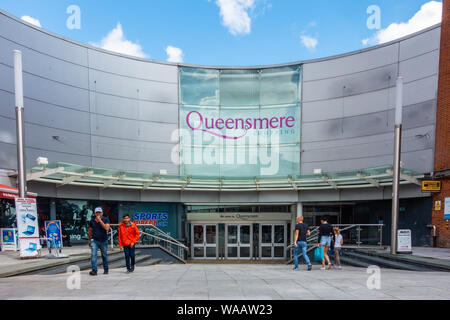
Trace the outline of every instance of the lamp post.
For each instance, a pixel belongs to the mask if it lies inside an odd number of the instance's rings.
[[[391,241],[390,254],[397,254],[397,235],[398,223],[399,201],[399,189],[400,171],[401,149],[402,117],[403,95],[403,78],[399,76],[396,82],[396,94],[395,117],[394,146],[393,178],[392,189],[393,187],[392,198],[392,211]]]
[[[18,180],[19,198],[26,198],[26,170],[25,161],[24,138],[24,125],[23,116],[24,112],[23,95],[22,63],[22,53],[18,50],[14,50],[14,73],[15,95],[16,128],[17,146],[17,158]]]

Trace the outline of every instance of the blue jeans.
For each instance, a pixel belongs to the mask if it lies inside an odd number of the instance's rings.
[[[298,268],[298,257],[299,249],[301,248],[303,256],[307,264],[307,265],[311,265],[310,259],[309,258],[307,254],[307,243],[303,241],[299,241],[297,242],[298,246],[296,248],[294,245],[294,251],[293,249],[294,255],[294,262],[295,268]]]
[[[103,270],[108,270],[108,263],[107,250],[108,242],[107,240],[103,241],[92,240],[91,243],[91,263],[92,269],[93,271],[97,271],[97,253],[98,249],[100,249],[102,258],[103,266]]]
[[[127,270],[130,270],[135,264],[135,247],[134,245],[131,249],[131,246],[124,246],[123,249],[124,249],[126,264]],[[130,261],[131,259],[131,263],[130,265]]]

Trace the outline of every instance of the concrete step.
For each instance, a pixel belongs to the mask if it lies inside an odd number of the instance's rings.
[[[120,259],[111,263],[107,263],[109,264],[109,269],[125,268],[126,266],[126,264],[124,256]],[[150,259],[151,259],[152,256],[150,255],[144,255],[136,253],[135,260],[135,264],[137,265],[142,262],[144,262]]]
[[[159,264],[163,261],[161,258],[154,259],[150,258],[150,259],[145,260],[138,263],[137,261],[136,263],[136,267],[142,267],[154,265]]]
[[[75,263],[68,263],[54,267],[48,268],[37,269],[30,272],[24,273],[19,275],[32,275],[36,274],[43,275],[51,275],[65,273],[68,266],[73,265],[77,266],[82,270],[86,270],[91,268],[91,259],[90,255],[81,260]],[[109,265],[114,262],[123,259],[123,252],[116,252],[112,254],[108,254],[108,263]],[[98,256],[97,265],[98,263],[98,268],[101,268],[103,264],[101,257],[102,256]]]
[[[372,265],[376,265],[382,267],[405,270],[416,271],[433,271],[428,268],[422,266],[418,266],[402,262],[389,260],[382,257],[373,256],[361,253],[346,250],[342,252],[342,256],[345,257],[371,264]]]
[[[3,266],[0,270],[0,278],[34,273],[36,271],[41,271],[52,268],[61,267],[65,268],[70,265],[76,265],[90,259],[90,254],[76,254],[78,255],[73,255],[66,258],[54,259],[47,259],[43,258],[35,259],[35,261],[21,264],[21,263],[13,264],[15,265]],[[118,250],[108,251],[108,256],[112,258],[117,255],[123,254]],[[99,253],[98,255],[101,262],[101,257]]]
[[[340,258],[340,260],[342,264],[351,266],[360,267],[366,268],[373,264],[345,256],[341,255]]]
[[[393,255],[389,252],[385,250],[353,249],[353,252],[369,256],[382,258],[394,262],[403,263],[414,266],[425,268],[432,271],[450,271],[450,260],[446,259],[438,259],[429,257],[425,257],[407,254],[399,254]]]

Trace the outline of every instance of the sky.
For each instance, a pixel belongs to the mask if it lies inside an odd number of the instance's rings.
[[[430,0],[237,0],[130,0],[126,1],[112,0],[0,0],[0,9],[46,30],[79,42],[126,54],[155,60],[214,66],[249,66],[287,63],[331,56],[365,48],[392,40],[420,30],[440,22],[442,14],[442,1]]]

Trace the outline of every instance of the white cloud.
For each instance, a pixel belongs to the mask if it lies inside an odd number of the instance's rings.
[[[386,28],[379,31],[371,38],[362,40],[362,45],[374,45],[388,42],[402,37],[419,31],[441,22],[442,18],[442,2],[431,1],[424,4],[420,9],[408,22],[398,23],[392,23]]]
[[[314,50],[316,47],[318,43],[318,41],[317,39],[307,35],[302,35],[300,36],[302,44],[308,49],[310,50]]]
[[[167,61],[172,62],[179,63],[183,62],[183,51],[179,48],[178,48],[171,46],[167,46],[166,51],[166,55],[167,53],[168,57]]]
[[[254,8],[254,4],[255,0],[217,0],[216,3],[220,9],[220,14],[222,18],[222,24],[227,27],[230,33],[234,35],[245,34],[249,34],[251,30],[251,19],[249,16],[248,11]]]
[[[36,26],[41,27],[40,21],[39,20],[29,16],[25,15],[26,16],[22,16],[21,19]]]
[[[119,53],[143,58],[148,57],[143,51],[141,46],[128,40],[125,38],[121,24],[120,25],[120,21],[115,28],[111,30],[107,36],[102,39],[100,43],[92,43],[92,45],[99,47],[106,50],[113,51]]]

